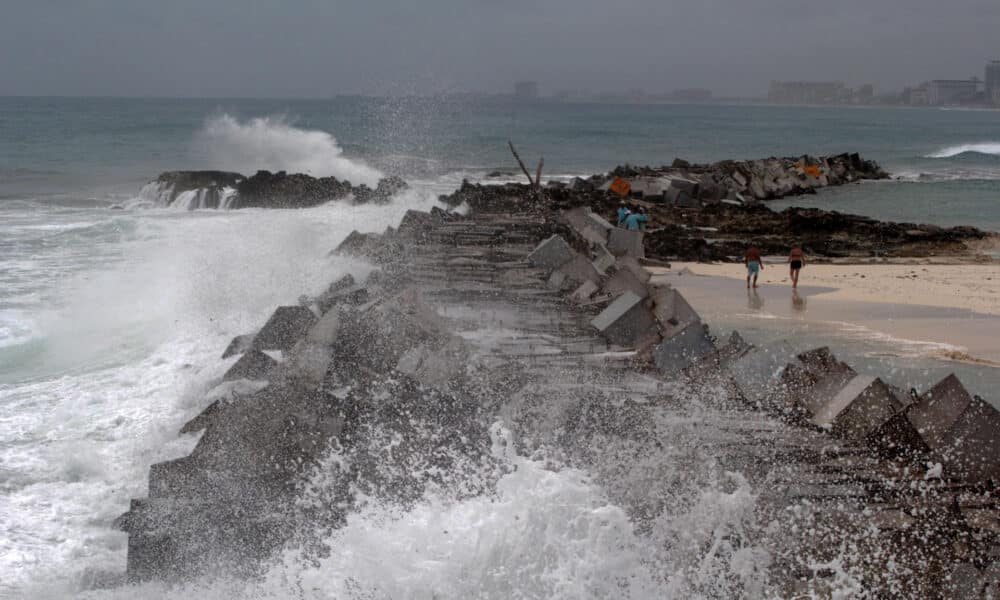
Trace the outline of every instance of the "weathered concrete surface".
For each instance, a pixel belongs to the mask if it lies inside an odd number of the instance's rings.
[[[256,350],[277,350],[286,351],[291,349],[307,332],[317,322],[317,317],[309,308],[300,306],[282,306],[277,309],[254,338],[251,347]]]
[[[255,349],[251,349],[243,354],[239,360],[224,374],[223,381],[230,381],[238,379],[268,379],[271,374],[277,366],[278,362],[269,356],[260,351]]]
[[[655,320],[652,314],[645,305],[642,297],[630,291],[626,291],[616,299],[596,317],[591,321],[591,325],[607,338],[610,343],[626,347],[633,347],[642,339],[647,336],[650,330],[655,327]]]
[[[796,355],[789,342],[783,340],[777,343],[751,349],[732,361],[723,370],[732,380],[735,386],[746,400],[762,407],[768,402],[771,396],[775,394],[785,367]]]
[[[245,352],[251,348],[255,334],[245,334],[234,337],[225,350],[221,358],[225,359],[235,355]]]
[[[527,260],[530,264],[536,267],[549,270],[554,270],[573,259],[575,255],[575,253],[561,236],[555,235],[540,243],[528,256]]]
[[[815,565],[835,564],[874,596],[948,597],[946,576],[958,562],[988,563],[988,547],[1000,539],[990,532],[988,512],[997,506],[989,491],[958,487],[950,480],[934,478],[923,457],[897,462],[873,453],[866,442],[784,422],[786,416],[753,409],[733,392],[723,371],[750,351],[737,337],[717,350],[699,320],[664,342],[652,354],[664,376],[634,352],[617,352],[590,326],[601,306],[572,303],[564,292],[547,288],[548,269],[528,263],[527,255],[550,231],[539,214],[475,213],[470,219],[434,220],[422,234],[407,237],[407,251],[385,266],[371,301],[359,306],[337,305],[305,334],[267,388],[211,404],[197,425],[205,431],[192,455],[151,470],[151,498],[138,500],[118,524],[129,533],[129,576],[135,579],[197,576],[209,569],[253,576],[270,554],[281,552],[292,536],[339,526],[353,505],[348,490],[357,489],[405,508],[420,500],[426,487],[461,490],[457,497],[491,493],[490,426],[499,420],[511,431],[514,447],[524,457],[537,452],[584,471],[606,494],[608,502],[625,510],[653,558],[664,549],[682,549],[654,562],[685,594],[712,597],[764,597],[829,596],[838,587],[835,572]],[[799,354],[782,373],[780,396],[813,408],[808,391],[826,386],[822,401],[835,397],[856,374],[825,351]],[[335,443],[346,464],[371,467],[329,472],[332,481],[311,512],[296,512],[298,489]],[[322,360],[297,362],[296,350],[316,342],[314,349],[332,352],[321,382],[307,376]],[[747,565],[748,552],[768,556],[753,567],[767,571],[754,588],[741,577],[721,577]],[[725,506],[724,520],[706,520],[706,532],[674,527]],[[684,581],[707,568],[713,576],[689,587]],[[793,394],[782,390],[802,377]],[[980,525],[971,534],[966,516]]]
[[[631,293],[645,299],[649,294],[649,288],[637,277],[630,271],[626,269],[616,270],[603,284],[601,289],[603,293],[612,296],[618,296],[625,293]]]
[[[659,344],[653,352],[653,359],[657,368],[665,375],[671,375],[676,374],[696,360],[714,351],[715,347],[700,321],[690,322],[679,331]]]
[[[609,234],[615,227],[588,209],[580,207],[560,212],[561,218],[575,231],[583,238],[593,245],[607,245]]]
[[[853,378],[836,394],[815,411],[812,423],[820,427],[829,428],[833,433],[856,440],[865,438],[897,413],[902,411],[909,403],[907,398],[898,393],[876,376],[858,375]]]
[[[620,228],[615,228],[610,232],[607,247],[608,251],[617,257],[626,256],[637,258],[641,258],[645,257],[644,244],[644,233],[641,231],[631,231]]]

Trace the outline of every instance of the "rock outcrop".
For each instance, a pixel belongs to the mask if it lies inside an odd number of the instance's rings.
[[[315,177],[300,173],[292,174],[282,171],[275,173],[263,170],[249,177],[236,173],[213,171],[174,171],[162,173],[156,180],[146,185],[140,193],[140,197],[161,206],[172,206],[189,209],[288,208],[306,208],[332,201],[352,198],[357,203],[384,203],[409,186],[399,177],[388,177],[380,180],[374,190],[365,185],[352,186],[350,182],[332,177]]]

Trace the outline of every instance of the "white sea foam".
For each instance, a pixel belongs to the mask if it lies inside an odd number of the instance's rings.
[[[981,143],[973,143],[950,146],[928,155],[927,158],[951,158],[962,154],[971,153],[1000,156],[1000,142],[985,142]]]
[[[177,438],[178,427],[207,404],[208,394],[228,364],[218,358],[230,338],[260,326],[276,305],[294,303],[299,293],[314,293],[346,271],[361,277],[371,268],[357,261],[325,256],[350,230],[377,231],[398,223],[407,208],[429,209],[434,203],[432,195],[413,190],[386,206],[335,203],[300,211],[255,210],[182,212],[162,209],[120,213],[114,218],[123,225],[121,235],[83,249],[61,248],[54,272],[40,266],[31,277],[42,288],[27,327],[3,351],[0,385],[0,569],[0,597],[74,597],[95,573],[121,573],[125,558],[125,535],[112,529],[111,521],[128,508],[129,498],[144,496],[148,464],[186,454],[195,440],[189,436]],[[75,252],[68,272],[63,252]],[[108,259],[102,244],[114,246],[113,259]]]
[[[306,173],[317,177],[332,176],[358,184],[375,185],[381,176],[380,172],[359,160],[346,157],[334,136],[324,131],[296,128],[284,117],[260,117],[241,122],[233,116],[225,114],[208,120],[198,136],[199,143],[203,144],[214,168],[251,174],[260,169],[276,171],[283,170],[293,173]]]

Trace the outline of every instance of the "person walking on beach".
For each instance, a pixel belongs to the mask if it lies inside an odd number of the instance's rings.
[[[638,207],[635,212],[631,212],[625,219],[625,228],[631,231],[636,231],[645,228],[645,224],[648,222],[648,218],[641,207]]]
[[[626,219],[629,215],[630,211],[625,201],[623,199],[619,204],[617,211],[618,222],[617,223],[618,227],[624,227]]]
[[[753,288],[757,288],[757,280],[759,272],[763,270],[763,266],[760,251],[752,241],[745,253],[745,263],[747,270],[747,284],[748,290],[751,286],[751,277]]]
[[[805,261],[804,253],[799,244],[795,243],[791,249],[788,261],[790,268],[790,278],[793,285],[793,289],[797,287],[800,271],[804,265]]]

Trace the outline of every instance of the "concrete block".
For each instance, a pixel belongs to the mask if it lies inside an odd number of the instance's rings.
[[[322,382],[328,369],[334,353],[334,348],[341,325],[341,318],[337,311],[329,311],[309,330],[304,339],[297,344],[289,354],[286,370],[288,377],[301,384],[317,388]]]
[[[650,329],[655,326],[655,319],[645,305],[642,297],[631,292],[625,292],[596,317],[591,321],[591,325],[601,332],[609,342],[622,346],[631,347],[638,341],[647,335]]]
[[[673,205],[677,205],[680,203],[682,195],[685,198],[690,199],[690,193],[687,191],[678,187],[671,187],[666,191],[664,198],[667,204]]]
[[[646,298],[649,294],[649,290],[647,286],[628,270],[617,270],[602,286],[602,291],[607,295],[616,296],[628,292],[630,292],[642,298]]]
[[[779,385],[784,368],[794,356],[794,350],[787,341],[782,341],[751,349],[729,365],[725,371],[741,394],[748,401],[759,404],[766,403]]]
[[[237,354],[243,353],[251,348],[255,334],[246,334],[237,336],[232,340],[223,353],[222,358],[225,359]]]
[[[317,306],[321,314],[326,314],[332,308],[337,305],[358,306],[368,303],[371,299],[369,292],[367,288],[360,288],[355,290],[335,292],[326,292],[317,299]]]
[[[575,253],[565,240],[560,235],[553,235],[538,245],[527,257],[528,262],[533,266],[551,271],[574,259]]]
[[[605,245],[597,245],[594,251],[595,256],[592,265],[599,274],[606,274],[609,269],[615,265],[616,257],[610,253]]]
[[[448,390],[451,383],[457,381],[465,373],[462,367],[467,361],[467,353],[463,344],[457,340],[453,340],[441,348],[435,349],[428,345],[424,344],[412,348],[402,355],[396,367],[397,370],[410,376],[426,386],[435,388],[443,391]]]
[[[868,444],[877,450],[881,456],[888,458],[894,458],[907,456],[913,458],[923,458],[931,451],[906,415],[907,409],[897,413],[884,423],[868,434],[867,439]]]
[[[561,212],[561,218],[584,239],[595,245],[602,245],[607,244],[609,232],[615,227],[599,216],[593,213],[588,209],[579,207]]]
[[[630,180],[632,193],[641,195],[643,199],[651,201],[662,200],[667,190],[670,189],[672,183],[671,179],[662,177],[637,177]]]
[[[674,374],[689,366],[692,362],[714,351],[715,347],[703,324],[699,321],[690,323],[676,334],[660,343],[653,351],[653,360],[659,370],[666,375]]]
[[[847,365],[837,359],[831,352],[828,347],[823,347],[800,353],[797,357],[804,368],[810,373],[817,376],[821,376],[837,372],[854,374],[854,371]]]
[[[693,379],[698,379],[706,376],[713,372],[724,371],[728,366],[754,348],[747,343],[737,331],[733,331],[724,345],[717,350],[702,357],[693,362],[691,366],[684,370],[685,375]]]
[[[940,441],[939,447],[933,450],[931,459],[941,463],[946,477],[970,483],[979,483],[989,481],[1000,484],[1000,412],[978,397],[973,397],[967,407]]]
[[[810,421],[821,411],[823,406],[829,403],[857,375],[853,370],[847,371],[838,370],[816,376],[806,369],[806,374],[812,384],[800,390],[796,403],[805,413]]]
[[[664,337],[670,337],[691,322],[700,321],[700,317],[690,305],[678,291],[668,286],[654,287],[651,293],[654,315],[660,324]]]
[[[567,291],[573,288],[574,282],[563,272],[559,270],[556,270],[552,272],[547,281],[547,285],[550,289],[558,291]]]
[[[836,395],[819,407],[813,416],[812,423],[817,426],[830,429],[834,433],[843,437],[856,440],[864,439],[908,405],[908,401],[895,390],[878,378],[866,375],[857,375],[846,384]]]
[[[628,270],[640,280],[643,284],[647,284],[651,278],[651,273],[642,266],[636,258],[629,256],[624,256],[616,258],[616,269],[621,270]]]
[[[255,337],[251,347],[256,350],[279,350],[286,351],[291,349],[317,321],[315,314],[308,308],[300,306],[283,306],[277,308],[265,325]]]
[[[636,258],[644,258],[644,235],[642,231],[631,231],[620,228],[615,228],[610,233],[607,248],[615,257],[626,256],[630,256]]]
[[[332,283],[331,284],[326,291],[333,294],[352,288],[355,284],[355,279],[351,274],[347,274]],[[408,213],[414,211],[408,211]]]
[[[362,233],[354,229],[329,255],[360,255],[363,251],[364,247],[369,243],[371,234]]]
[[[942,446],[948,437],[948,433],[974,400],[954,374],[947,377],[920,396],[916,402],[907,412],[907,417],[919,433],[929,448],[933,450]]]
[[[589,259],[584,256],[577,254],[573,259],[559,267],[557,271],[562,273],[571,281],[575,283],[580,283],[584,281],[590,281],[596,284],[600,283],[601,277]]]
[[[571,294],[570,299],[574,302],[581,304],[585,303],[600,289],[593,281],[585,281]]]
[[[255,349],[251,349],[244,354],[223,376],[223,381],[231,381],[237,379],[264,380],[268,379],[279,363],[269,356],[260,351]]]

